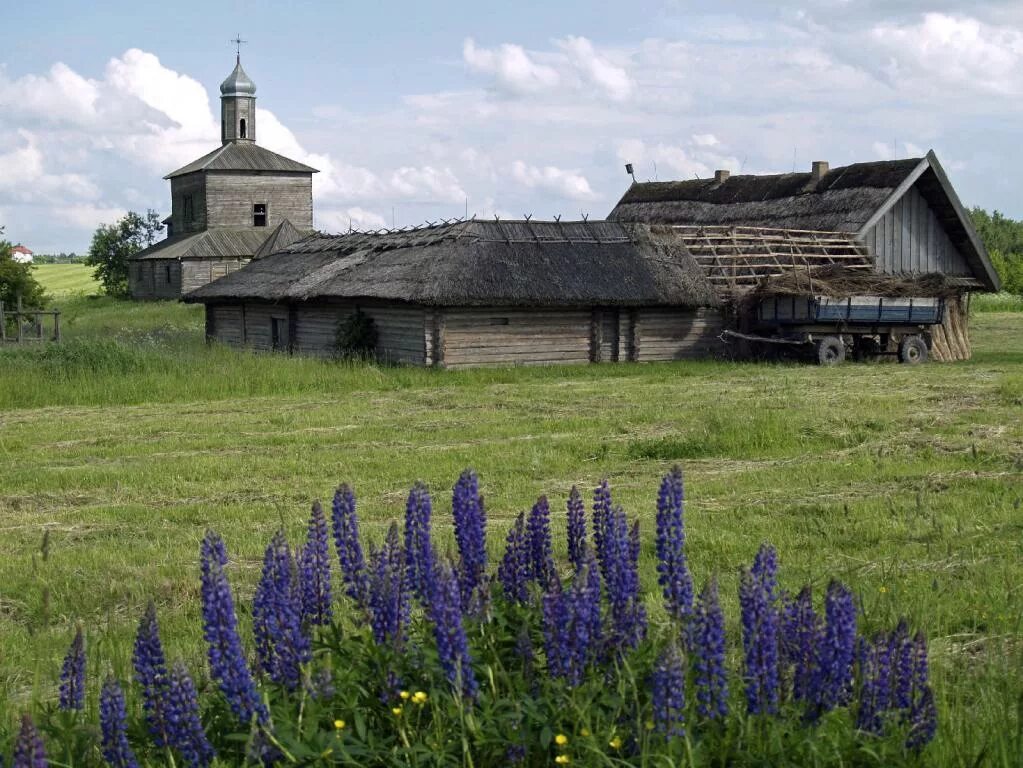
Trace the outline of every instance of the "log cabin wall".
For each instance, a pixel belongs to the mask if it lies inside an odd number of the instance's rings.
[[[144,300],[171,299],[178,299],[181,293],[182,267],[181,262],[174,260],[152,260],[129,261],[129,291],[132,298]]]
[[[207,228],[207,199],[206,176],[202,171],[171,178],[171,221],[174,234],[177,235],[202,231]]]
[[[207,227],[253,228],[253,205],[264,203],[267,207],[266,227],[268,232],[286,218],[300,230],[312,230],[312,193],[311,178],[309,174],[280,174],[252,172],[209,172],[206,177],[207,197]]]
[[[449,368],[489,365],[587,363],[591,358],[592,312],[587,309],[555,309],[455,308],[444,310],[443,348],[438,351],[439,362]]]
[[[634,338],[632,359],[642,362],[678,360],[713,356],[720,353],[722,343],[719,337],[724,329],[722,314],[719,310],[708,308],[689,309],[668,307],[664,308],[641,308],[637,310],[633,332]]]
[[[189,259],[181,262],[181,292],[186,293],[233,272],[248,263],[251,259],[232,258],[228,259]]]

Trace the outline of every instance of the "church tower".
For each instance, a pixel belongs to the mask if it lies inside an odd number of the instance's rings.
[[[255,85],[242,68],[239,53],[234,69],[221,85],[222,143],[237,142],[255,142],[256,136]]]

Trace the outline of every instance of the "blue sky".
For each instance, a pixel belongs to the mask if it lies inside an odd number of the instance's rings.
[[[322,169],[315,179],[316,225],[326,230],[414,223],[469,212],[490,216],[606,215],[628,183],[622,164],[633,161],[639,178],[693,178],[727,167],[734,172],[785,172],[822,158],[836,164],[937,151],[965,203],[984,205],[1023,219],[1023,156],[1018,147],[1023,98],[1023,3],[822,0],[730,3],[651,2],[463,3],[197,3],[181,0],[161,4],[45,2],[8,4],[4,11],[5,44],[0,57],[0,217],[9,237],[38,251],[85,250],[94,227],[131,209],[169,210],[169,188],[162,175],[215,147],[219,140],[218,85],[234,64],[230,38],[241,32],[243,65],[258,85],[259,143]]]

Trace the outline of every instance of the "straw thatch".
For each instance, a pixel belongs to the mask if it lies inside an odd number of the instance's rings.
[[[720,301],[702,271],[676,237],[652,234],[648,227],[604,222],[475,221],[471,220],[387,233],[316,234],[249,264],[244,269],[194,291],[184,299],[191,302],[254,299],[277,301],[302,301],[320,298],[378,299],[437,306],[628,306],[661,305],[690,307],[717,306]]]
[[[796,269],[765,279],[752,291],[751,296],[756,300],[768,295],[814,295],[841,298],[866,295],[890,298],[905,297],[940,297],[945,298],[957,296],[963,291],[958,283],[941,274],[907,275],[898,276],[882,274],[835,264],[811,269]]]

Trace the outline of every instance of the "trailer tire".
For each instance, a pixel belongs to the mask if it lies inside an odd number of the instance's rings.
[[[910,335],[902,338],[899,345],[898,354],[898,358],[901,363],[908,365],[916,365],[925,362],[928,357],[928,350],[926,341],[920,335]]]
[[[819,365],[826,366],[830,366],[839,364],[843,362],[845,358],[845,345],[841,338],[836,336],[825,336],[818,340],[815,345],[816,360]]]

